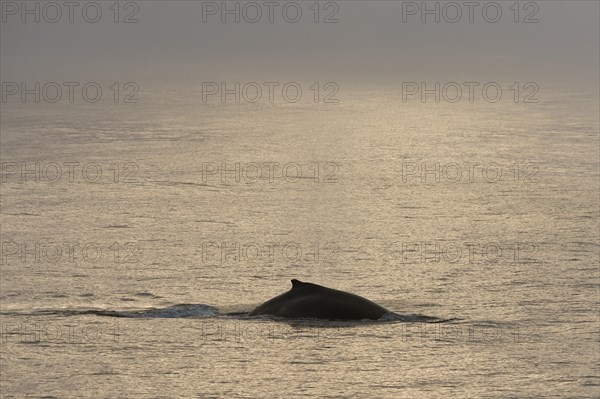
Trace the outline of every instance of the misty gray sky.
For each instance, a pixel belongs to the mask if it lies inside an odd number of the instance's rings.
[[[269,24],[266,7],[262,6],[263,16],[257,23],[246,22],[240,10],[241,21],[235,24],[231,15],[226,23],[220,23],[220,15],[206,15],[207,23],[203,20],[203,1],[136,1],[137,8],[120,9],[119,20],[134,11],[138,23],[115,23],[110,1],[98,1],[103,13],[99,23],[90,23],[82,19],[82,6],[74,10],[74,23],[68,22],[67,7],[62,5],[63,16],[55,23],[45,21],[40,9],[40,23],[33,22],[34,15],[28,15],[26,24],[20,21],[23,2],[7,2],[18,5],[17,13],[2,0],[1,49],[2,81],[137,80],[172,84],[187,79],[200,81],[222,79],[257,80],[290,79],[350,80],[358,82],[434,79],[546,80],[558,84],[582,83],[594,87],[598,86],[599,54],[599,1],[539,1],[525,9],[527,2],[521,2],[520,21],[533,12],[539,23],[514,23],[513,1],[499,1],[503,14],[497,23],[485,22],[482,9],[485,1],[474,9],[474,22],[469,23],[468,9],[462,5],[462,18],[456,23],[445,22],[442,14],[440,23],[435,23],[431,15],[426,23],[420,22],[420,14],[409,16],[406,1],[336,1],[337,8],[322,1],[319,19],[334,11],[339,23],[314,23],[313,1],[297,1],[304,13],[298,23],[285,22],[281,9],[287,2],[279,2],[274,11],[274,22]],[[55,11],[48,8],[48,17],[54,19]],[[450,19],[455,16],[454,10],[448,8]],[[435,2],[428,1],[426,6],[434,8]],[[403,6],[408,13],[403,23]],[[491,9],[488,16],[494,17],[495,10]],[[228,2],[229,7],[235,7],[235,2]],[[214,2],[219,8],[223,2]]]

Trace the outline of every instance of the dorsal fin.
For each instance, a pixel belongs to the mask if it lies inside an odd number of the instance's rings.
[[[300,281],[296,279],[292,279],[291,282],[293,287],[291,289],[299,287],[305,284],[305,283]]]

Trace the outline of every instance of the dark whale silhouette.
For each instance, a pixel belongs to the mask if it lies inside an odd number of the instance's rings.
[[[359,320],[366,319],[377,320],[390,311],[367,299],[354,294],[329,288],[312,283],[302,282],[296,279],[292,279],[292,288],[287,292],[269,300],[250,312],[250,316],[263,315],[271,315],[289,318],[312,318],[334,320]]]

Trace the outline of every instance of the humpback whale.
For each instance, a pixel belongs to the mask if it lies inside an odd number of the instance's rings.
[[[312,318],[334,320],[359,320],[366,319],[377,320],[390,311],[367,299],[354,294],[329,288],[315,284],[292,279],[292,287],[289,291],[267,301],[250,312],[250,316],[263,315],[271,315],[288,318]]]

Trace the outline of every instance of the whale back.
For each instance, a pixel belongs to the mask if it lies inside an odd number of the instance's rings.
[[[354,294],[329,288],[315,284],[292,279],[292,288],[288,291],[271,299],[259,306],[250,313],[251,316],[265,314],[283,317],[300,318],[313,318],[335,320],[347,320],[378,319],[389,311],[388,310],[367,299]]]

